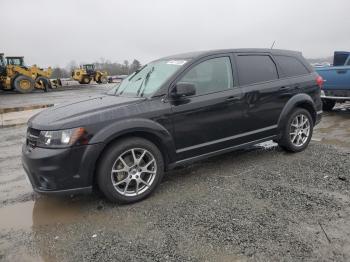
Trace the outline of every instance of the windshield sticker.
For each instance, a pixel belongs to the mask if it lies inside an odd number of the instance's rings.
[[[180,66],[184,65],[187,61],[185,60],[171,60],[167,62],[167,64],[172,65],[176,65]]]

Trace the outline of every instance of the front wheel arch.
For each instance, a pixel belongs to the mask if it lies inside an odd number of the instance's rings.
[[[133,137],[137,137],[145,139],[156,145],[161,153],[163,157],[164,161],[164,171],[167,171],[170,163],[173,162],[171,155],[169,153],[169,149],[159,137],[149,132],[141,131],[134,131],[136,132],[132,132],[121,134],[108,141],[100,152],[94,166],[94,171],[93,171],[91,180],[94,187],[95,188],[96,188],[97,182],[96,180],[97,176],[97,168],[104,154],[109,148],[114,146],[117,143],[128,138]]]
[[[142,200],[151,195],[161,182],[164,172],[164,159],[161,152],[157,146],[150,141],[146,139],[138,137],[129,136],[127,137],[121,138],[108,146],[101,154],[99,161],[96,165],[95,180],[95,186],[98,186],[99,190],[111,201],[121,203],[131,203]],[[120,191],[117,193],[111,184],[114,181],[110,181],[110,172],[108,172],[110,165],[114,161],[113,159],[126,149],[130,151],[130,147],[135,148],[148,152],[153,159],[150,163],[156,162],[157,173],[154,183],[146,184],[149,187],[149,191],[141,192],[138,196],[136,188],[136,195],[126,196],[125,194],[126,188],[123,195]],[[140,176],[142,182],[141,175],[133,173],[129,170],[122,170],[121,173],[128,172],[127,177],[130,175],[130,180],[134,179],[138,180]],[[140,169],[139,162],[134,166],[129,168],[135,169]],[[134,174],[136,177],[131,178]],[[128,186],[130,182],[126,182]],[[123,162],[125,166],[126,162]],[[112,170],[114,165],[112,164]],[[130,166],[130,164],[126,165]]]

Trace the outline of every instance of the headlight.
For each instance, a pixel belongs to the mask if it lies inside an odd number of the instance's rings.
[[[75,128],[71,129],[55,131],[41,131],[39,137],[37,141],[37,146],[40,147],[68,147],[74,145],[79,145],[86,144],[88,143],[88,139],[86,131],[84,128]]]

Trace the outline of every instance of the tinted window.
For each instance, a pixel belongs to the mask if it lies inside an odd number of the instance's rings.
[[[286,77],[290,77],[295,76],[307,74],[309,73],[305,66],[297,59],[293,57],[285,56],[275,56],[275,58],[277,62],[281,68],[283,72]]]
[[[148,64],[126,78],[122,81],[120,85],[117,85],[107,93],[112,95],[137,96],[144,96],[148,97],[155,93],[166,81],[178,71],[181,67],[188,62],[185,60],[158,60]]]
[[[194,84],[196,89],[196,95],[206,94],[221,91],[227,90],[233,86],[232,72],[230,59],[227,57],[219,57],[221,58],[216,58],[205,61],[195,66],[186,73],[180,82],[185,82]]]
[[[278,79],[278,75],[276,67],[274,63],[270,57],[266,55],[238,55],[237,58],[237,63],[240,85],[246,85],[255,83],[268,81]]]
[[[349,53],[348,52],[342,53],[344,52],[336,52],[334,53],[333,66],[343,66],[345,63],[349,55]]]

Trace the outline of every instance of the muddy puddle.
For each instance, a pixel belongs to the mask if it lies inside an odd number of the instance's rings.
[[[33,201],[22,202],[5,206],[0,209],[0,229],[29,229],[33,227],[58,224],[66,224],[71,223],[80,219],[87,215],[81,207],[81,203],[68,201],[65,199],[43,197]]]
[[[313,140],[319,142],[335,146],[346,151],[350,151],[350,104],[345,104],[330,112],[324,112],[322,120],[315,128],[313,136]]]
[[[117,223],[119,227],[122,226],[123,230],[134,230],[135,223],[142,225],[146,225],[149,221],[144,221],[143,216],[132,212],[129,214],[129,209],[133,206],[121,206],[112,204],[99,199],[95,194],[90,196],[78,196],[73,198],[65,197],[41,196],[37,197],[34,201],[19,202],[14,204],[6,205],[0,208],[0,230],[8,231],[13,230],[36,231],[41,228],[47,229],[57,226],[61,226],[84,222],[84,223],[104,226],[104,225]],[[123,216],[120,216],[120,212],[124,212]]]

